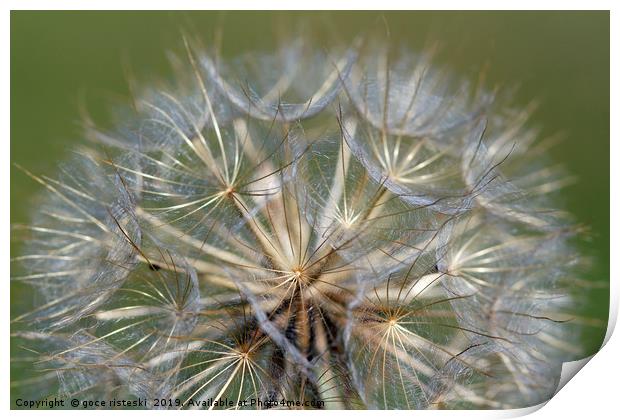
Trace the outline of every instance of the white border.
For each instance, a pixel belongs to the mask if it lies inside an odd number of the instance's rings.
[[[391,10],[414,8],[418,10],[519,10],[552,10],[559,6],[564,10],[611,10],[611,45],[617,48],[611,48],[611,75],[620,74],[618,62],[618,29],[620,9],[613,7],[617,2],[599,0],[554,2],[546,0],[496,1],[471,0],[467,1],[411,1],[383,0],[379,2],[367,0],[348,1],[318,0],[293,2],[284,0],[253,1],[228,0],[224,3],[198,0],[178,0],[168,2],[160,0],[141,1],[117,0],[79,2],[74,0],[42,1],[10,1],[4,1],[0,27],[2,51],[5,59],[1,68],[4,97],[1,116],[3,136],[4,153],[0,153],[0,166],[3,172],[0,182],[2,192],[7,195],[10,187],[10,155],[9,151],[10,127],[10,15],[9,10],[60,10],[69,9],[102,10],[167,10],[173,7],[180,10],[201,10],[222,6],[229,10],[283,9],[296,10],[337,10],[349,8]],[[519,410],[499,411],[389,412],[388,416],[403,418],[470,418],[474,419],[515,417],[534,412],[530,418],[538,419],[555,418],[608,418],[618,405],[617,382],[620,374],[617,354],[620,354],[620,340],[611,335],[617,319],[618,309],[618,259],[612,257],[610,289],[610,320],[604,348],[579,372],[579,379],[570,381],[543,409],[534,408]],[[10,276],[9,251],[9,208],[7,203],[0,208],[2,220],[2,271],[5,287],[0,295],[0,301],[5,317],[1,325],[0,338],[7,341],[1,346],[2,364],[0,368],[4,389],[1,395],[3,410],[10,408],[9,394],[9,321],[10,302],[7,290]],[[612,75],[611,82],[611,116],[611,140],[610,160],[611,166],[611,214],[620,214],[618,183],[620,179],[620,155],[618,117],[619,85]],[[82,418],[87,414],[82,411],[66,412],[49,410],[44,412],[26,411],[12,411],[10,415],[16,418],[32,418],[40,416],[51,419]],[[316,416],[334,418],[342,416],[375,416],[374,412],[347,412],[327,411],[322,413],[300,412],[292,415],[301,417]],[[137,416],[161,417],[171,415],[167,413],[118,411],[112,415],[121,419],[133,419]],[[618,257],[618,240],[619,226],[618,219],[611,218],[611,255]],[[291,412],[275,411],[254,411],[249,415],[258,419],[291,416]],[[91,418],[107,418],[112,414],[108,411],[87,413]],[[184,412],[176,415],[205,417],[212,414]],[[218,412],[217,417],[239,417],[235,412]]]

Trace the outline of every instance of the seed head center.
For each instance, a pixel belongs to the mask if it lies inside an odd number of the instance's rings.
[[[302,278],[304,271],[302,267],[294,267],[292,271],[293,276],[298,280]]]
[[[235,192],[235,188],[231,185],[230,186],[226,186],[228,187],[223,191],[223,193],[225,196],[229,196],[233,194]]]

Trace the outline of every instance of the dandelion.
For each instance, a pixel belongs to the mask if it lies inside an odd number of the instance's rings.
[[[515,111],[498,95],[432,66],[430,54],[395,53],[383,45],[359,43],[325,52],[301,38],[272,53],[251,52],[229,61],[185,42],[185,54],[174,59],[179,81],[172,86],[148,89],[134,99],[136,114],[108,133],[87,122],[86,135],[101,146],[83,151],[54,179],[26,173],[48,190],[30,225],[15,227],[26,232],[27,253],[15,259],[27,270],[13,279],[31,284],[43,302],[14,320],[14,339],[28,357],[16,357],[14,363],[31,362],[35,374],[16,384],[47,394],[117,396],[171,401],[165,408],[278,408],[280,401],[297,401],[301,407],[402,409],[509,408],[532,405],[552,397],[563,361],[579,354],[578,331],[571,322],[576,303],[571,287],[580,259],[569,244],[576,230],[565,215],[553,209],[552,193],[570,180],[544,162],[545,148],[527,122],[528,111]]]
[[[87,154],[79,154],[72,164],[61,167],[59,179],[30,175],[48,191],[40,211],[36,215],[32,225],[14,227],[18,230],[28,232],[28,252],[15,260],[23,262],[29,273],[15,278],[31,285],[40,292],[45,303],[28,313],[21,315],[21,319],[57,327],[74,322],[93,311],[121,286],[129,270],[137,263],[136,250],[141,244],[141,233],[135,213],[133,197],[127,194],[118,175],[105,171],[102,164]]]

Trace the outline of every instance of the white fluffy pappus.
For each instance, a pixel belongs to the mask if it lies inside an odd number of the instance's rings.
[[[186,42],[186,55],[175,58],[178,80],[166,87],[151,87],[135,97],[136,112],[108,133],[86,124],[91,147],[62,168],[58,179],[30,175],[48,190],[27,230],[26,253],[16,259],[27,272],[13,278],[30,284],[41,300],[32,310],[13,320],[18,342],[37,341],[30,355],[35,370],[62,372],[59,383],[42,373],[34,392],[172,399],[174,408],[221,408],[213,403],[223,397],[236,403],[229,408],[266,408],[238,403],[251,400],[323,401],[322,408],[432,409],[525,407],[550,398],[559,378],[561,362],[579,356],[579,328],[570,314],[576,310],[574,291],[582,258],[569,245],[576,232],[567,216],[554,208],[553,193],[569,180],[544,161],[544,150],[527,121],[528,111],[515,111],[504,98],[431,65],[432,54],[390,50],[385,44],[360,42],[326,52],[301,37],[272,53],[251,52],[231,59],[204,52]],[[14,383],[18,389],[38,381],[36,376]]]

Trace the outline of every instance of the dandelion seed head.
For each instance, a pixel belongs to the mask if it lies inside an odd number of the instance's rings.
[[[568,182],[546,163],[545,153],[527,119],[532,110],[504,105],[502,96],[432,65],[432,53],[393,52],[384,44],[356,41],[350,46],[324,50],[299,37],[272,53],[254,51],[230,59],[185,40],[184,53],[172,58],[177,80],[169,86],[147,89],[136,97],[134,114],[108,134],[87,123],[86,135],[106,148],[70,165],[68,182],[34,177],[50,191],[31,228],[38,236],[23,261],[30,274],[16,279],[32,283],[45,302],[17,320],[38,329],[40,319],[51,320],[52,331],[32,332],[69,341],[37,355],[59,368],[69,364],[61,383],[77,378],[68,393],[110,391],[179,399],[185,408],[218,408],[212,403],[191,407],[191,401],[263,399],[322,400],[327,408],[423,409],[432,408],[511,408],[535,404],[553,395],[561,361],[578,352],[574,333],[565,333],[575,303],[570,278],[580,259],[569,243],[575,231],[548,196]],[[76,176],[81,164],[93,169]]]

